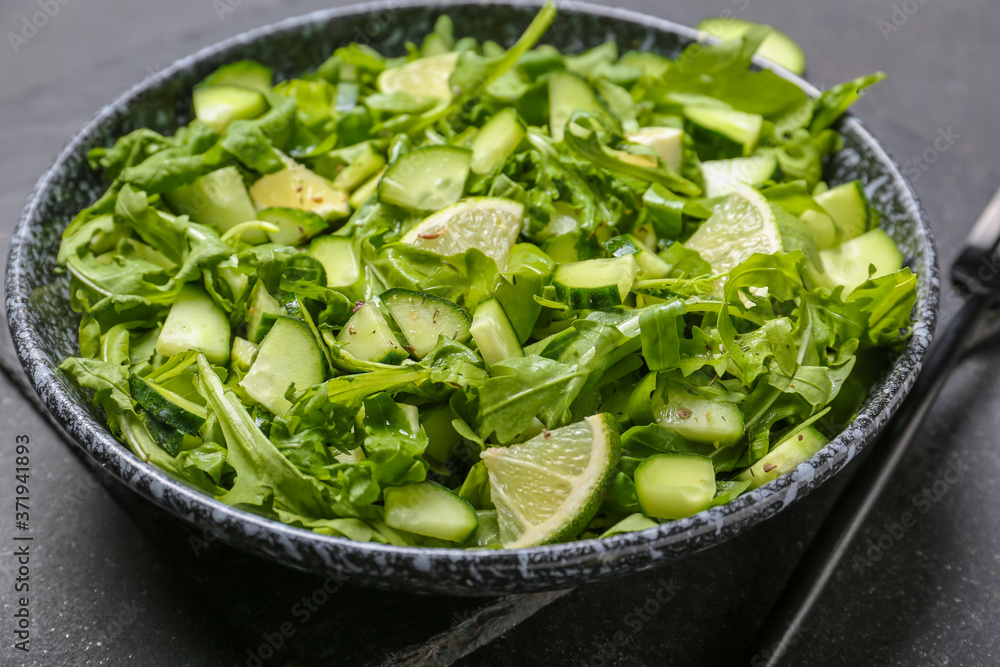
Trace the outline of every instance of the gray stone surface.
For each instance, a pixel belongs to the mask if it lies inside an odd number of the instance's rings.
[[[243,665],[270,606],[286,604],[287,587],[310,585],[264,566],[243,562],[235,571],[257,575],[205,581],[194,577],[199,562],[170,551],[170,540],[153,540],[101,489],[89,490],[85,468],[5,381],[0,381],[0,539],[7,554],[13,529],[12,436],[22,432],[32,436],[31,521],[35,538],[32,565],[33,649],[27,656],[11,650],[14,560],[0,558],[0,663],[7,665]],[[1000,493],[1000,456],[997,451],[1000,355],[988,339],[952,379],[924,434],[875,514],[863,541],[838,575],[792,658],[793,664],[996,664],[1000,659],[1000,514],[994,508]],[[822,3],[787,0],[626,0],[618,4],[688,24],[722,11],[778,26],[802,43],[809,60],[809,79],[826,86],[880,68],[891,76],[857,105],[856,112],[908,169],[938,237],[943,266],[952,260],[964,234],[1000,182],[1000,137],[995,129],[1000,100],[1000,14],[991,0],[848,0]],[[4,242],[35,179],[69,137],[105,103],[125,88],[173,60],[243,30],[332,4],[308,0],[68,1],[15,53],[8,37],[41,9],[36,0],[5,0],[0,15],[0,246]],[[740,658],[817,521],[827,509],[837,488],[835,484],[736,541],[650,574],[577,591],[549,605],[528,621],[466,659],[468,664],[728,664]],[[328,649],[350,639],[337,632],[336,616],[354,613],[333,603],[272,664],[329,664],[338,658]],[[443,614],[442,629],[451,625],[455,612],[446,599],[411,604],[415,615]],[[934,149],[935,136],[950,129],[957,138],[944,152]],[[955,311],[957,297],[945,290],[943,314]],[[909,511],[916,523],[900,533],[894,526]],[[911,158],[925,152],[935,162],[923,168]],[[870,558],[871,567],[852,567],[854,556]],[[370,657],[381,648],[377,640],[367,639]],[[948,464],[962,474],[949,484]]]

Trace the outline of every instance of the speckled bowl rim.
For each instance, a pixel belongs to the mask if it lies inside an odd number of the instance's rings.
[[[200,50],[139,83],[106,107],[78,133],[36,185],[11,238],[6,287],[7,316],[18,356],[30,381],[48,409],[88,455],[125,484],[173,514],[238,546],[304,571],[344,571],[352,582],[381,588],[466,595],[557,589],[637,571],[713,546],[777,513],[846,466],[878,433],[912,387],[934,332],[939,296],[939,276],[933,239],[914,191],[882,146],[855,117],[842,121],[884,165],[912,224],[924,268],[917,305],[915,334],[877,391],[869,398],[855,420],[829,444],[793,472],[721,506],[652,529],[608,538],[516,550],[475,551],[399,547],[353,541],[295,528],[221,503],[140,460],[111,436],[105,425],[92,419],[60,385],[26,317],[27,286],[22,279],[25,248],[39,208],[54,178],[93,134],[119,110],[194,63],[272,33],[298,29],[310,23],[389,10],[431,7],[446,12],[452,5],[532,6],[524,2],[428,2],[392,0],[319,11],[256,29]],[[559,9],[623,21],[705,42],[697,30],[636,12],[570,1]],[[771,67],[813,96],[820,94],[814,86],[782,69]]]

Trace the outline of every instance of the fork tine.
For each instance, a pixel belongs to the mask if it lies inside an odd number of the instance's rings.
[[[973,285],[980,285],[982,281],[978,275],[983,261],[992,257],[1000,241],[1000,190],[998,190],[966,238],[961,254],[952,267],[952,281],[967,289],[973,289]]]

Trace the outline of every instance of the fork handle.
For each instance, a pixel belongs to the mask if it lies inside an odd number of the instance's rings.
[[[933,404],[964,351],[981,313],[995,300],[993,295],[982,290],[971,295],[933,346],[910,394],[867,458],[837,499],[831,514],[827,517],[783,588],[756,638],[748,663],[753,667],[776,667],[786,657],[804,623],[885,489],[908,447],[918,434]]]

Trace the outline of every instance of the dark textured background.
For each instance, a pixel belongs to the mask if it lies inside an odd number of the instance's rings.
[[[171,525],[133,506],[127,513],[89,476],[84,467],[4,379],[0,388],[0,553],[9,554],[13,528],[13,434],[26,433],[32,437],[32,651],[27,655],[11,650],[14,559],[0,557],[0,665],[246,665],[248,651],[285,619],[294,619],[297,632],[268,664],[380,663],[383,651],[398,651],[420,635],[445,630],[465,617],[465,608],[451,600],[390,597],[349,589],[332,596],[320,611],[304,622],[290,612],[296,599],[321,583],[223,552],[195,557]],[[1000,457],[997,453],[1000,355],[988,335],[952,380],[927,427],[854,551],[793,654],[794,664],[996,664],[1000,659],[1000,487]],[[996,121],[1000,105],[1000,9],[993,0],[853,0],[809,3],[793,0],[624,0],[616,4],[687,24],[724,11],[779,27],[802,44],[809,60],[808,78],[824,87],[880,68],[891,76],[857,106],[856,112],[908,170],[938,238],[944,266],[953,259],[963,236],[1000,182],[1000,141]],[[135,0],[48,0],[57,13],[15,53],[8,36],[42,9],[37,0],[3,0],[0,9],[0,241],[2,247],[36,178],[75,131],[106,102],[151,72],[218,40],[278,19],[337,4],[302,0]],[[652,573],[570,593],[464,661],[468,664],[729,664],[741,655],[838,486],[834,484],[736,541]],[[941,153],[932,147],[940,131],[957,139]],[[954,312],[958,298],[945,290],[943,314]],[[916,524],[900,532],[895,526],[908,511]],[[923,168],[911,159],[924,152],[935,161]]]

